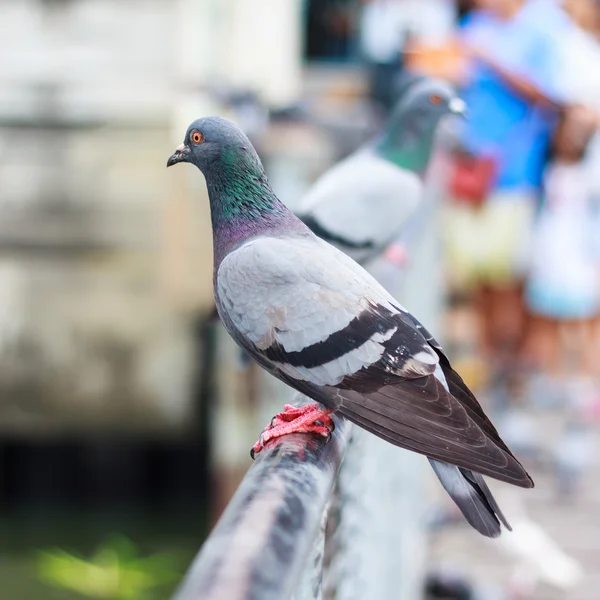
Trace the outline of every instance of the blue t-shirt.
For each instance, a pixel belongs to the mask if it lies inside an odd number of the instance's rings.
[[[518,95],[497,73],[480,61],[475,61],[469,82],[462,91],[469,110],[462,140],[466,148],[474,153],[494,156],[498,162],[498,176],[496,185],[498,189],[528,190],[539,188],[550,135],[554,119],[553,112],[530,103]],[[553,22],[547,12],[545,18],[540,14],[546,12],[536,7],[546,3],[532,0],[513,19],[505,22],[484,11],[474,11],[463,24],[462,35],[466,42],[485,50],[500,67],[526,79],[547,95],[554,98],[558,97],[556,81],[559,69],[559,46]]]

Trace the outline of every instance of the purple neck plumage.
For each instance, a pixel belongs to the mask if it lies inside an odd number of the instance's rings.
[[[214,263],[215,273],[224,257],[245,242],[254,237],[302,234],[309,234],[309,230],[276,196],[269,185],[264,172],[252,173],[228,169],[218,169],[210,173],[205,173],[210,203],[213,237]]]

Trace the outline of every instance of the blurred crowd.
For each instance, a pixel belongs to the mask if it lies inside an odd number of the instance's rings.
[[[471,385],[487,390],[514,430],[531,439],[531,427],[518,419],[520,396],[538,405],[565,407],[565,425],[560,442],[559,491],[566,494],[574,485],[574,474],[593,456],[590,428],[600,408],[600,0],[424,0],[417,11],[407,10],[411,0],[364,0],[361,17],[361,50],[368,69],[371,100],[383,115],[393,104],[399,80],[412,72],[445,78],[455,84],[468,106],[468,118],[459,126],[450,149],[442,221],[449,294],[454,311],[454,353]]]
[[[456,367],[492,413],[504,440],[536,471],[536,484],[551,487],[559,516],[564,502],[579,502],[582,523],[586,523],[586,498],[594,498],[600,397],[600,0],[422,0],[417,9],[411,0],[363,0],[361,18],[361,52],[368,71],[370,101],[382,116],[388,113],[405,81],[420,73],[452,81],[467,104],[467,118],[453,126],[447,151],[441,223],[449,305],[445,342]],[[531,555],[548,556],[540,545]],[[473,597],[456,593],[438,597]],[[571,532],[573,541],[586,530]],[[523,583],[514,581],[515,592]]]

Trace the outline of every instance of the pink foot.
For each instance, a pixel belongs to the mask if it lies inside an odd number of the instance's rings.
[[[402,244],[398,242],[394,242],[389,245],[385,251],[384,255],[386,259],[398,266],[403,267],[407,265],[408,259],[408,253],[406,247]]]
[[[330,416],[334,411],[324,409],[317,403],[312,403],[301,407],[297,407],[287,404],[284,407],[284,411],[274,416],[271,422],[263,431],[259,439],[252,448],[250,452],[252,458],[261,451],[266,443],[271,440],[292,433],[314,433],[325,437],[329,437],[334,429],[335,425]]]

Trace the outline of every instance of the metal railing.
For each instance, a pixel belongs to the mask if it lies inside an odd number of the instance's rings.
[[[329,442],[314,435],[294,434],[271,441],[256,458],[221,518],[200,551],[175,595],[173,600],[281,600],[289,598],[304,600],[320,598],[326,508],[349,440],[350,426],[344,419],[333,416],[336,426]]]

